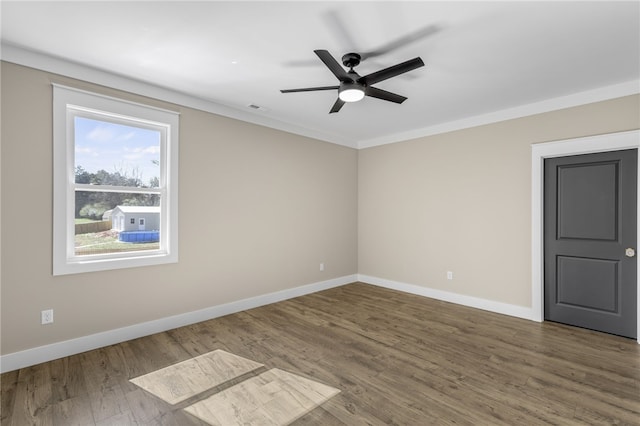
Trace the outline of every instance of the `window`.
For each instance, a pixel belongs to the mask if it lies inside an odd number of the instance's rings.
[[[57,275],[177,262],[178,178],[178,113],[61,86],[54,85],[54,229],[53,274]]]

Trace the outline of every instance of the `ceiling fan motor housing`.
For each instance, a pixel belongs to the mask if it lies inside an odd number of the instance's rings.
[[[348,53],[342,56],[342,60],[343,64],[347,67],[352,68],[360,64],[361,60],[361,56],[357,53]]]

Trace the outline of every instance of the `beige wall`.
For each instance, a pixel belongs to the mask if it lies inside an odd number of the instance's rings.
[[[45,345],[355,273],[522,306],[530,306],[531,186],[531,143],[535,143],[640,128],[640,97],[634,96],[358,151],[182,107],[143,98],[2,62],[1,77],[1,279],[2,355]],[[52,157],[51,82],[85,88],[181,112],[180,178],[180,260],[179,264],[53,277],[51,273],[52,243]],[[46,308],[55,309],[55,324],[40,326],[39,313]],[[447,270],[454,271],[454,281],[445,280]],[[326,264],[326,272],[318,271],[320,261]]]
[[[531,305],[531,144],[636,129],[640,128],[640,99],[637,95],[498,123],[359,151],[359,195],[358,272],[364,275],[526,307]],[[446,270],[455,273],[452,281],[446,280]]]
[[[302,137],[187,108],[139,98],[8,63],[2,63],[1,74],[1,221],[2,246],[1,259],[1,319],[2,355],[251,297],[357,273],[357,150]],[[179,239],[180,260],[178,264],[52,277],[52,81],[153,104],[180,112],[180,210]],[[54,308],[55,324],[40,326],[40,310]],[[319,272],[319,262],[325,262],[325,272]]]

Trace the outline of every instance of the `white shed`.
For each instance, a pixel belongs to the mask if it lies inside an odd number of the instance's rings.
[[[120,232],[125,231],[148,231],[160,229],[160,206],[116,206],[113,210],[111,217],[112,223],[112,229]]]

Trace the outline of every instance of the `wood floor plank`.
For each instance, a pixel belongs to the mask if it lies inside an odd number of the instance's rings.
[[[18,378],[19,370],[15,370],[1,375],[0,378],[0,394],[2,397],[0,407],[0,425],[5,424],[9,424],[10,419],[12,418],[18,382]]]
[[[84,376],[79,357],[65,357],[51,362],[50,367],[52,390],[52,402],[56,403],[87,394],[87,390],[85,384]]]
[[[155,419],[159,417],[163,414],[162,405],[161,401],[151,396],[142,389],[137,389],[125,394],[125,397],[132,413],[135,419],[138,424],[150,424]]]
[[[11,417],[7,424],[16,426],[29,425],[53,425],[53,413],[51,402],[52,398],[50,376],[50,363],[44,363],[20,370],[16,386],[15,401]]]
[[[95,424],[95,422],[88,395],[79,396],[70,398],[57,402],[53,406],[53,425],[78,426],[82,426]]]
[[[95,426],[137,426],[138,424],[133,415],[130,411],[125,411],[110,417],[96,421]]]
[[[195,357],[210,352],[216,348],[220,348],[220,343],[215,338],[211,338],[208,334],[200,332],[199,324],[197,324],[167,331],[167,333],[175,342],[183,348],[190,357]]]
[[[128,403],[124,396],[124,393],[119,385],[117,385],[95,392],[91,392],[88,394],[95,422],[98,423],[130,411]]]
[[[123,377],[118,371],[114,369],[108,356],[108,349],[100,349],[96,350],[90,351],[78,355],[72,358],[79,359],[79,367],[83,373],[85,388],[88,393],[96,393],[103,392],[111,387],[118,386]]]
[[[2,375],[1,425],[151,425],[208,426],[205,422],[185,412],[184,408],[253,377],[245,376],[225,386],[213,388],[179,404],[170,404],[133,385],[129,380],[219,349],[266,365],[256,375],[275,368],[340,389],[340,393],[296,421],[295,425],[476,425],[552,424],[573,425],[640,425],[640,346],[633,340],[552,323],[537,323],[363,284],[355,283],[103,348]]]

